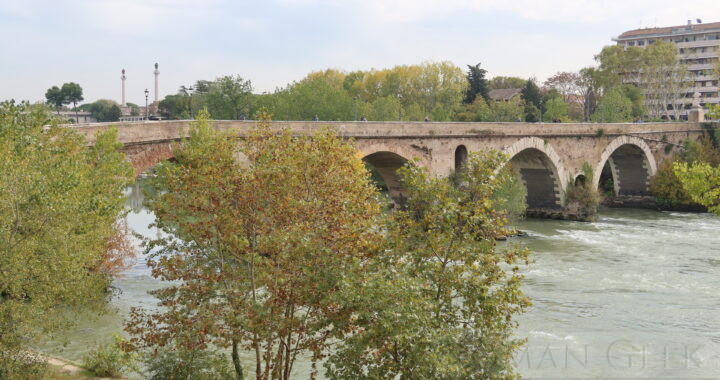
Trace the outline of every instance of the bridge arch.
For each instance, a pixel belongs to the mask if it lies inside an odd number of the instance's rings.
[[[559,155],[548,143],[538,137],[526,137],[516,142],[503,150],[510,158],[510,164],[527,189],[527,196],[526,201],[530,212],[541,209],[554,209],[561,208],[564,204],[564,190],[566,186],[567,177]]]
[[[410,161],[404,157],[396,153],[388,151],[379,151],[364,156],[362,159],[374,169],[375,169],[384,182],[390,196],[396,204],[403,204],[406,198],[403,185],[397,172],[401,167]]]
[[[153,167],[162,161],[173,159],[175,155],[173,149],[174,147],[172,143],[163,143],[159,144],[151,144],[126,147],[125,152],[130,161],[136,176],[144,172]]]
[[[466,145],[458,145],[455,150],[454,159],[454,167],[455,171],[459,171],[467,162],[468,158],[468,151]]]
[[[615,194],[621,196],[649,195],[649,180],[657,172],[657,164],[654,156],[648,144],[641,138],[626,135],[618,137],[609,143],[603,152],[594,173],[594,185],[597,189],[601,183],[601,177],[608,176],[612,177]]]

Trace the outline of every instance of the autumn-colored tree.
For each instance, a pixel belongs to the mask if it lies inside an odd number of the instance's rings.
[[[135,264],[136,256],[136,250],[134,245],[129,239],[130,235],[130,231],[126,220],[122,219],[118,219],[113,226],[113,233],[107,237],[105,247],[102,253],[102,257],[96,268],[96,270],[109,276],[118,277],[125,271]]]
[[[559,72],[546,80],[543,85],[547,89],[556,89],[562,96],[564,101],[569,107],[569,115],[575,118],[581,119],[585,108],[586,94],[588,85],[585,78],[581,73],[571,72]]]
[[[355,333],[341,342],[326,362],[327,376],[332,379],[436,379],[511,378],[516,376],[512,363],[513,352],[523,342],[513,336],[514,318],[530,304],[520,290],[521,276],[518,265],[527,260],[528,251],[514,247],[498,249],[495,238],[506,233],[506,214],[496,208],[504,201],[495,196],[511,179],[512,171],[499,169],[507,160],[502,154],[491,153],[471,153],[464,168],[452,178],[434,178],[426,169],[408,165],[399,171],[406,187],[407,209],[393,213],[387,228],[386,254],[370,264],[368,277],[351,279],[354,290],[349,300],[363,306],[346,323],[354,328]]]
[[[23,354],[37,338],[73,323],[72,312],[100,306],[107,293],[110,277],[108,271],[100,270],[106,257],[108,244],[116,232],[113,225],[124,213],[124,188],[130,183],[132,171],[116,140],[117,131],[112,130],[97,136],[93,148],[88,148],[83,138],[72,129],[58,127],[46,108],[4,101],[0,106],[0,378],[27,378],[26,367],[22,362]]]
[[[309,356],[314,364],[321,360],[328,347],[347,332],[341,328],[355,310],[339,295],[352,293],[347,284],[358,282],[368,274],[363,264],[378,252],[381,231],[377,227],[381,208],[375,200],[377,193],[353,145],[343,141],[332,130],[323,130],[311,136],[293,137],[288,130],[272,130],[267,121],[239,142],[215,131],[206,112],[201,112],[190,130],[190,138],[177,148],[175,162],[162,163],[157,170],[156,186],[165,190],[149,201],[149,206],[157,216],[157,226],[166,236],[150,242],[148,263],[155,277],[168,282],[168,286],[154,293],[163,307],[160,311],[134,310],[127,328],[134,336],[134,342],[141,347],[178,346],[188,350],[202,349],[210,345],[230,348],[237,377],[243,378],[240,350],[252,351],[254,377],[258,379],[290,379],[297,358]]]

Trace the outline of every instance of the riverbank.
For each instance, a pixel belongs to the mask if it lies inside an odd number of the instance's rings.
[[[43,353],[39,354],[48,365],[47,371],[44,378],[46,380],[124,380],[127,378],[117,378],[97,377],[93,375],[76,363],[63,359],[55,357]]]

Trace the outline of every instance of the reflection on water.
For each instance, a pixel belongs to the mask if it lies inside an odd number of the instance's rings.
[[[720,300],[720,258],[717,247],[720,218],[705,214],[670,213],[639,210],[602,210],[597,223],[585,223],[549,220],[526,220],[520,226],[529,236],[510,240],[526,245],[533,251],[534,262],[525,269],[526,277],[523,289],[535,304],[520,319],[519,337],[528,337],[528,345],[515,357],[519,371],[526,377],[664,377],[713,376],[720,371],[720,316],[717,311]],[[118,311],[98,318],[86,318],[76,327],[42,346],[49,351],[72,360],[78,360],[97,342],[108,340],[111,333],[122,331],[122,320],[132,306],[152,307],[156,301],[145,292],[159,287],[141,257],[135,266],[113,284],[122,292],[111,302]],[[142,206],[144,182],[129,188],[128,222],[132,229],[141,235],[154,237],[157,232],[147,227],[155,217]],[[299,379],[307,370],[307,362],[295,373]]]

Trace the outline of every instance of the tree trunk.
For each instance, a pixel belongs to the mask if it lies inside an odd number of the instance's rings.
[[[237,341],[233,339],[232,344],[232,359],[236,375],[237,380],[243,380],[244,377],[243,372],[242,366],[240,362],[238,351],[238,345]]]

